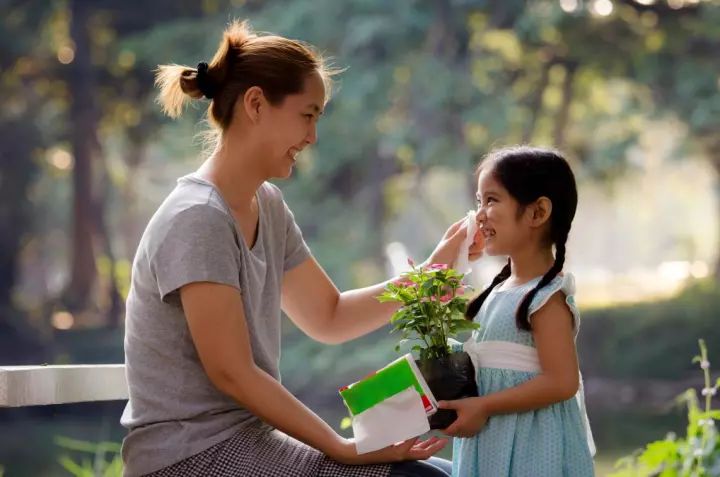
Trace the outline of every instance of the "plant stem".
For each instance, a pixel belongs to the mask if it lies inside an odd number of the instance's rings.
[[[709,391],[705,397],[705,415],[702,420],[702,424],[700,427],[701,436],[700,449],[704,450],[707,444],[708,434],[709,434],[708,429],[709,426],[705,423],[707,418],[711,420],[710,414],[712,402],[712,395]],[[699,339],[699,345],[701,352],[701,368],[704,374],[704,380],[705,384],[703,389],[711,390],[710,373],[709,366],[703,368],[702,363],[708,362],[707,348],[703,339]],[[701,455],[697,455],[695,461],[697,466],[701,469],[703,456]]]
[[[707,353],[707,348],[703,339],[699,339],[699,343],[701,350],[701,358],[702,362],[707,362],[708,358]],[[705,385],[704,389],[711,389],[710,376],[710,371],[708,366],[705,370],[703,368]],[[712,394],[708,393],[705,397],[705,412],[708,413],[711,411],[711,406]]]

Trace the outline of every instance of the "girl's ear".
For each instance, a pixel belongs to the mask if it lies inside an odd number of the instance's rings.
[[[546,223],[550,218],[552,211],[552,203],[550,199],[544,196],[538,199],[527,208],[530,213],[530,223],[532,227],[539,227]]]
[[[256,123],[260,121],[261,116],[266,100],[263,92],[261,88],[257,86],[253,86],[247,90],[243,96],[243,107],[247,115],[252,123]]]

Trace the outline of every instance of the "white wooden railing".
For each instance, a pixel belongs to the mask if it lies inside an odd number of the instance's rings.
[[[59,365],[37,366],[0,366],[0,407],[16,407],[112,400],[127,400],[128,394],[124,364],[106,364],[104,365]]]

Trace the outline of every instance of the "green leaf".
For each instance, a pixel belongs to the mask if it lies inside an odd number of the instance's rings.
[[[79,440],[62,436],[56,436],[54,439],[55,443],[60,447],[71,450],[93,454],[97,452],[108,452],[121,453],[121,444],[113,442],[103,441],[96,443]]]
[[[395,302],[403,302],[400,298],[395,295],[381,295],[377,297],[377,299],[380,303]]]
[[[450,325],[454,331],[468,331],[475,330],[480,328],[480,324],[467,320],[453,320]]]
[[[60,456],[58,460],[59,464],[66,470],[71,474],[78,477],[86,476],[92,476],[92,467],[88,468],[82,466],[77,464],[74,460],[67,456]]]
[[[639,458],[639,461],[652,469],[655,469],[659,467],[665,462],[672,459],[676,454],[678,446],[676,442],[670,440],[654,441],[647,445],[645,450]]]
[[[345,430],[351,427],[352,425],[352,419],[349,417],[344,417],[341,421],[340,425],[340,429],[343,430]]]
[[[395,323],[399,321],[404,319],[408,319],[410,317],[405,309],[401,309],[397,311],[391,316],[390,323]]]
[[[104,477],[118,477],[122,476],[123,470],[123,465],[121,456],[116,456],[110,463],[105,470],[103,474]]]
[[[720,471],[720,438],[716,426],[701,425],[700,421],[710,419],[720,419],[720,410],[712,409],[701,411],[696,391],[691,388],[675,399],[679,402],[685,402],[687,406],[687,435],[683,438],[676,438],[673,433],[669,433],[665,440],[652,442],[638,455],[629,456],[623,461],[624,467],[622,473],[610,474],[614,477],[639,475],[644,476],[653,475],[663,477],[714,475],[718,472],[708,470],[708,465]],[[704,343],[701,339],[700,344],[703,359],[707,359],[707,351],[704,347]],[[694,452],[701,447],[703,451],[703,457],[697,457]]]

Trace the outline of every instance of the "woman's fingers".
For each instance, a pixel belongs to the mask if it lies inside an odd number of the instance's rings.
[[[447,230],[443,238],[448,238],[455,234],[465,223],[466,222],[466,218],[464,216],[463,218],[452,224]]]
[[[476,253],[471,252],[468,256],[470,261],[475,261],[479,259],[483,256],[483,254],[482,250]]]
[[[419,439],[418,437],[409,439],[401,443],[390,446],[389,445],[389,449],[394,449],[397,454],[399,455],[398,459],[403,459],[406,454],[415,446]]]
[[[469,248],[469,260],[474,261],[482,257],[484,249],[484,236],[480,230],[477,231],[474,237],[473,242]]]
[[[429,258],[427,263],[437,263],[446,264],[452,267],[457,257],[459,249],[466,235],[467,229],[464,225],[464,218],[450,227],[443,238],[442,238]]]
[[[461,246],[467,235],[467,227],[465,227],[463,223],[454,231],[455,232],[444,238],[444,248],[446,249],[453,250],[453,253],[457,254],[457,251]]]
[[[430,446],[439,440],[438,436],[433,436],[428,439],[424,440],[417,443],[412,447],[415,449],[424,449]]]
[[[448,441],[447,439],[440,439],[434,438],[433,442],[429,444],[422,448],[419,448],[417,445],[411,449],[406,459],[413,460],[423,460],[427,459],[435,454],[444,448]]]
[[[445,447],[448,441],[447,439],[436,437],[434,436],[422,442],[418,437],[401,442],[367,454],[359,455],[355,463],[385,463],[412,460],[423,460],[428,458],[435,454]]]
[[[461,245],[467,235],[467,228],[461,225],[453,234],[451,234],[447,241],[456,245],[459,246]]]

